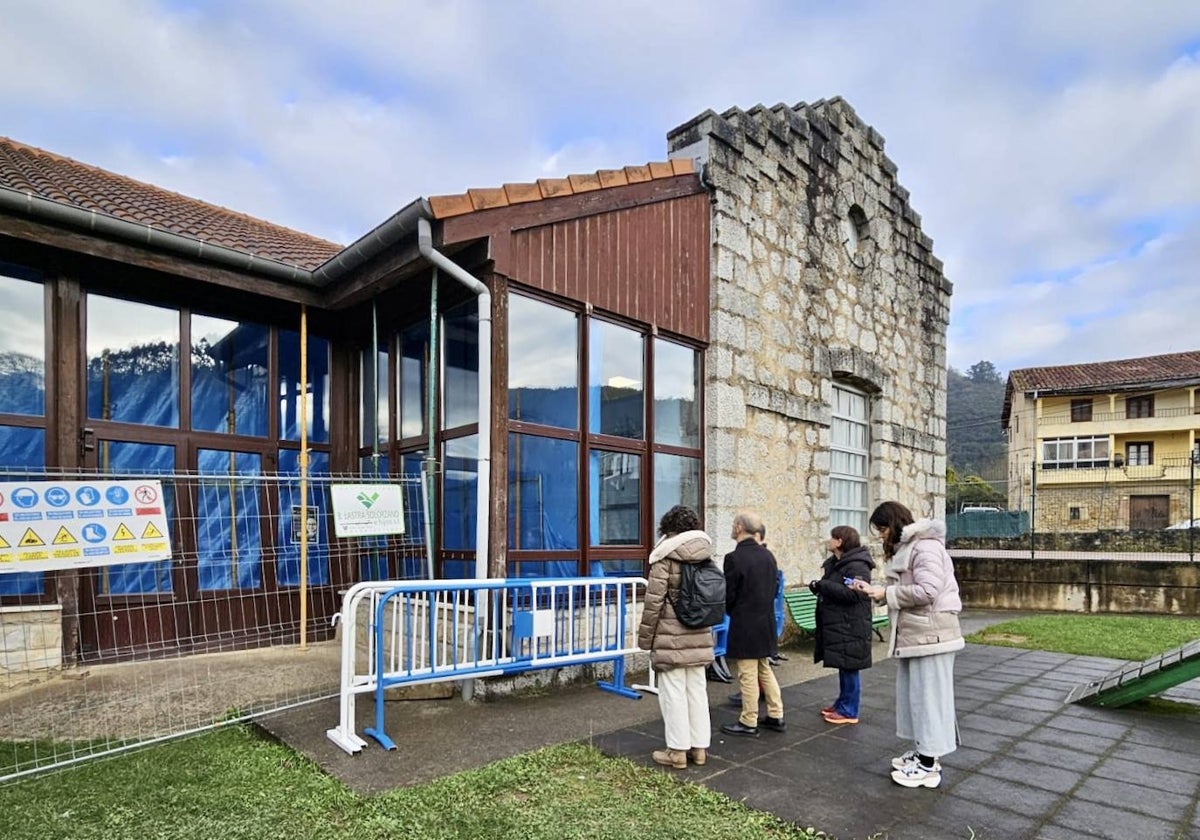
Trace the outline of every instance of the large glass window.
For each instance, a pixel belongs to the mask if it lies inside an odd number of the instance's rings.
[[[654,514],[653,523],[656,527],[664,514],[675,505],[685,505],[696,511],[700,511],[700,459],[657,452],[653,457],[654,461]]]
[[[589,474],[591,505],[589,528],[591,544],[599,546],[637,544],[641,542],[641,456],[633,453],[592,450],[589,459]]]
[[[574,441],[510,433],[508,455],[508,548],[516,550],[569,550],[578,549],[578,444]]]
[[[330,343],[325,339],[309,335],[307,343],[307,414],[308,442],[313,443],[329,443],[328,419],[329,415]],[[293,331],[279,330],[279,362],[280,438],[296,441],[300,439],[300,347],[299,334]]]
[[[100,444],[100,464],[103,472],[121,475],[144,473],[158,475],[174,473],[175,447],[167,445],[102,440]],[[109,595],[126,595],[168,593],[173,590],[170,560],[120,564],[98,569],[99,592]],[[175,522],[174,509],[174,485],[170,482],[163,482],[163,492],[168,522]]]
[[[0,413],[41,416],[45,410],[45,347],[43,289],[42,284],[14,278],[0,272],[0,309],[4,314],[3,323],[0,327]]]
[[[401,427],[399,436],[404,439],[426,434],[430,353],[429,322],[422,322],[406,328],[401,332],[400,341],[399,398]]]
[[[262,553],[261,514],[257,477],[261,475],[261,458],[258,454],[201,449],[198,453],[199,486],[196,530],[199,586],[203,590],[257,589],[262,586]]]
[[[277,520],[276,572],[277,584],[281,587],[294,587],[300,585],[300,527],[308,527],[307,548],[308,583],[313,586],[329,583],[329,540],[327,483],[309,482],[307,490],[307,513],[305,525],[301,525],[301,499],[299,481],[300,467],[298,450],[279,450],[278,472],[282,475],[293,476],[292,480],[281,480],[279,484],[279,516]],[[329,457],[326,452],[310,453],[309,476],[329,476]]]
[[[21,470],[32,468],[40,474],[44,464],[44,430],[24,427],[0,426],[0,468],[7,470]],[[0,573],[0,596],[41,595],[44,589],[44,575],[40,572]],[[20,473],[15,472],[7,476],[0,476],[4,480],[19,480]]]
[[[87,386],[88,414],[90,418],[169,427],[179,427],[179,313],[175,310],[90,294],[87,298]]]
[[[196,430],[259,436],[267,435],[269,329],[265,326],[194,315],[191,319],[192,411],[192,428]]]
[[[576,313],[519,295],[511,295],[509,299],[509,417],[514,420],[570,429],[578,429],[578,323]]]
[[[590,319],[588,396],[589,402],[589,431],[594,434],[612,435],[640,440],[644,438],[644,412],[643,408],[644,374],[643,336],[634,330],[597,320]]]
[[[1095,437],[1057,438],[1044,440],[1042,446],[1042,465],[1043,469],[1094,468],[1107,467],[1109,463],[1110,451],[1108,436]]]
[[[473,300],[449,311],[443,319],[443,428],[448,429],[477,422],[479,381],[478,380],[479,360],[477,302]]]
[[[654,344],[654,442],[658,444],[697,448],[700,444],[699,391],[699,374],[698,353],[694,350],[656,337]]]
[[[867,534],[868,482],[869,452],[868,417],[869,402],[865,394],[840,385],[833,385],[831,464],[830,469],[830,502],[831,526],[850,525],[863,534]]]
[[[446,440],[444,452],[443,505],[443,547],[448,550],[474,550],[476,546],[477,498],[478,488],[478,435]]]

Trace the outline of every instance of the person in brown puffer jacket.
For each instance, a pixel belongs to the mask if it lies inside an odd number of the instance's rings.
[[[683,564],[704,562],[712,557],[712,540],[700,527],[698,515],[690,508],[680,505],[672,508],[661,518],[659,529],[660,539],[649,557],[650,570],[638,635],[638,647],[651,652],[651,666],[656,673],[660,708],[664,722],[667,750],[655,750],[651,756],[656,763],[678,769],[686,768],[689,756],[696,765],[705,765],[711,737],[711,729],[705,669],[714,661],[713,636],[711,627],[690,628],[682,624],[675,615],[673,604],[679,589]]]

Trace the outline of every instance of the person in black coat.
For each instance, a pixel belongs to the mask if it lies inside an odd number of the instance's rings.
[[[861,580],[869,583],[875,564],[855,528],[843,525],[833,528],[827,545],[832,554],[822,565],[823,578],[809,582],[809,588],[817,597],[814,661],[839,670],[839,695],[833,705],[821,709],[824,720],[833,725],[854,724],[858,722],[861,691],[860,671],[872,665],[872,611],[870,599],[848,585],[847,580]]]
[[[765,696],[767,713],[762,722],[763,727],[776,731],[785,730],[780,689],[769,662],[778,649],[774,605],[777,582],[777,563],[773,554],[754,537],[761,527],[761,519],[752,512],[744,511],[735,515],[731,536],[738,544],[724,559],[724,572],[726,580],[726,607],[730,620],[725,653],[736,669],[741,692],[741,711],[738,722],[720,727],[727,734],[752,736],[758,733],[758,702],[760,686]]]

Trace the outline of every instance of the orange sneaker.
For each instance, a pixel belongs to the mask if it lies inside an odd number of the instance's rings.
[[[846,717],[835,711],[824,715],[824,718],[827,723],[838,725],[857,724],[860,720],[856,717]]]

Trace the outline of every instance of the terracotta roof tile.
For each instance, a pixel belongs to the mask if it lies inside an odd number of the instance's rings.
[[[1009,372],[1013,389],[1024,392],[1087,391],[1171,382],[1183,380],[1200,380],[1200,350],[1179,353],[1095,363],[1019,369]]]
[[[306,269],[314,269],[343,249],[341,245],[120,175],[5,138],[0,137],[0,186],[80,209],[100,213],[126,221],[149,225],[173,233]]]
[[[515,183],[492,189],[471,189],[462,194],[434,196],[428,199],[435,218],[444,219],[480,210],[583,193],[694,173],[696,169],[692,159],[678,159],[649,163],[643,166],[626,166],[620,169],[605,169],[590,173],[571,174],[563,178],[538,179],[537,184]]]

